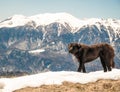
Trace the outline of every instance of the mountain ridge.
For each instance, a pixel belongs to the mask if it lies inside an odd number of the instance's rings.
[[[5,27],[14,27],[28,25],[26,24],[34,26],[35,28],[39,26],[45,26],[50,24],[53,23],[57,22],[64,25],[65,27],[66,25],[66,23],[71,27],[73,31],[71,32],[75,32],[79,29],[84,26],[91,25],[98,23],[103,24],[107,27],[107,26],[111,26],[112,25],[115,30],[118,28],[120,28],[119,26],[120,24],[120,20],[110,19],[105,19],[95,18],[85,19],[81,20],[75,17],[68,13],[46,13],[44,14],[40,14],[32,16],[26,17],[28,16],[20,15],[15,15],[5,20],[0,22],[0,28]]]

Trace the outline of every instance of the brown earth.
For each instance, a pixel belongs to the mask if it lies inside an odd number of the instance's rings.
[[[39,87],[27,87],[19,90],[13,91],[16,92],[120,92],[120,80],[98,80],[97,82],[93,82],[85,84],[75,83],[67,82],[63,82],[62,85],[43,85]]]

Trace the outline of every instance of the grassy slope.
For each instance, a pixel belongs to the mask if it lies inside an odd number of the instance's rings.
[[[39,87],[36,87],[32,88],[34,87],[29,87],[14,91],[15,92],[120,92],[120,80],[99,80],[96,82],[84,84],[76,83],[67,82],[63,82],[63,84],[61,85],[43,85]]]

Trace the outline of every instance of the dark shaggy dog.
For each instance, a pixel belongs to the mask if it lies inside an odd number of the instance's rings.
[[[69,53],[73,54],[77,59],[79,63],[79,65],[78,72],[82,72],[80,71],[86,72],[86,70],[84,64],[93,60],[99,57],[100,57],[101,63],[103,67],[104,71],[105,72],[110,71],[112,70],[111,66],[112,67],[114,68],[115,64],[114,63],[114,59],[113,61],[114,57],[114,50],[110,45],[105,43],[97,44],[89,46],[84,44],[72,43],[71,42],[68,46]]]

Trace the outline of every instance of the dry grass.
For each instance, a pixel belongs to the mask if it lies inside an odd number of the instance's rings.
[[[120,80],[99,80],[99,81],[91,83],[83,84],[77,83],[65,82],[64,81],[62,85],[43,85],[39,87],[34,87],[36,88],[29,87],[14,91],[15,92],[120,92]]]

